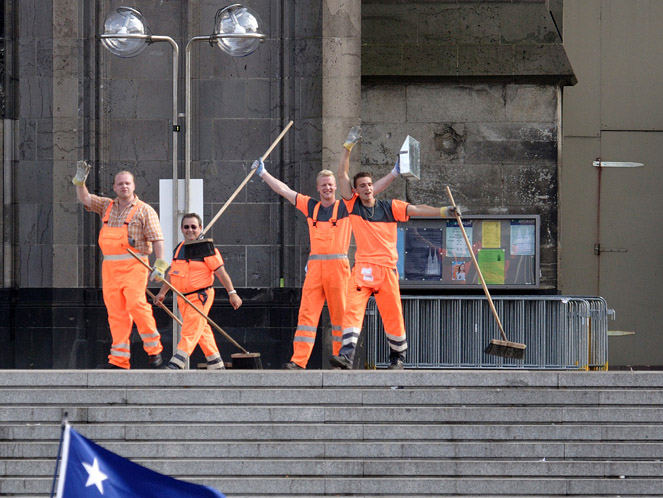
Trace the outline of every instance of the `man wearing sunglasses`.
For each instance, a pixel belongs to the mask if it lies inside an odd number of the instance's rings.
[[[231,306],[236,310],[242,305],[242,301],[234,288],[230,277],[226,270],[220,252],[215,248],[212,255],[190,259],[186,259],[182,250],[184,242],[198,240],[202,230],[202,220],[197,213],[189,213],[182,216],[181,229],[185,240],[175,248],[171,268],[166,279],[179,291],[183,294],[200,310],[207,316],[213,303],[215,292],[213,286],[215,274],[221,282],[228,294]],[[206,359],[208,370],[224,369],[224,364],[210,326],[206,319],[193,309],[185,300],[178,296],[178,305],[183,321],[180,341],[175,352],[167,365],[171,369],[183,369],[197,344],[201,347]],[[164,283],[154,299],[155,305],[162,302],[170,288]]]
[[[100,214],[103,223],[98,240],[104,257],[102,265],[102,287],[112,339],[111,349],[108,358],[108,368],[130,369],[130,335],[135,321],[145,351],[148,355],[148,365],[152,368],[159,368],[162,363],[161,352],[163,348],[151,307],[147,302],[145,295],[149,271],[126,250],[131,247],[147,263],[149,254],[154,253],[156,257],[155,268],[150,276],[151,280],[161,280],[168,265],[163,259],[164,243],[158,216],[153,208],[140,200],[134,192],[135,186],[133,173],[121,171],[115,175],[113,189],[117,196],[113,199],[90,194],[85,184],[91,165],[85,161],[78,161],[76,174],[72,181],[76,188],[77,197],[87,210]]]
[[[296,192],[268,172],[261,160],[255,160],[252,167],[268,186],[276,193],[286,199],[306,216],[309,228],[310,244],[310,252],[306,267],[306,276],[303,285],[297,325],[293,341],[293,354],[290,361],[284,364],[284,369],[295,370],[305,369],[313,349],[320,315],[326,299],[332,327],[332,355],[338,355],[341,348],[342,331],[341,327],[346,304],[347,286],[350,275],[350,268],[347,254],[350,242],[351,232],[347,209],[341,201],[336,199],[336,180],[332,171],[324,169],[317,174],[316,189],[319,195],[319,200]],[[355,127],[344,144],[347,154],[361,138],[359,127]],[[397,176],[388,174],[374,184],[376,192],[384,191]]]

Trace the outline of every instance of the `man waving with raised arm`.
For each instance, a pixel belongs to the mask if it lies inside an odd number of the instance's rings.
[[[342,346],[339,353],[331,358],[332,365],[345,369],[352,369],[356,346],[361,332],[367,301],[374,294],[390,349],[390,369],[403,369],[407,343],[401,304],[398,273],[396,267],[398,258],[397,249],[397,222],[407,222],[410,217],[454,217],[454,207],[434,207],[426,205],[414,205],[398,200],[378,200],[374,197],[376,193],[371,174],[366,172],[356,173],[351,184],[349,176],[349,151],[340,163],[338,172],[339,188],[348,212],[356,244],[355,262],[348,288],[346,309],[342,324]],[[400,174],[398,161],[390,174],[395,179]]]
[[[77,197],[87,210],[100,214],[103,223],[98,240],[104,257],[102,265],[102,284],[104,302],[108,313],[108,320],[112,337],[112,344],[108,360],[108,368],[130,369],[130,336],[134,320],[147,355],[149,367],[158,368],[162,363],[161,353],[163,349],[151,307],[147,302],[145,294],[149,271],[128,252],[127,248],[134,249],[146,263],[153,250],[157,258],[150,279],[159,281],[163,279],[168,266],[164,259],[164,243],[158,216],[153,208],[140,200],[135,193],[134,175],[128,171],[121,171],[115,175],[113,189],[117,197],[113,199],[90,194],[85,184],[90,167],[86,161],[78,161],[76,174],[72,181],[76,188]]]
[[[309,229],[310,249],[305,280],[303,286],[297,325],[293,342],[293,354],[290,361],[284,364],[284,368],[294,370],[306,368],[314,346],[319,318],[326,299],[332,326],[332,353],[337,356],[341,347],[341,323],[345,308],[347,285],[350,275],[349,263],[347,254],[350,242],[351,229],[345,204],[336,199],[336,180],[332,171],[324,169],[317,174],[316,184],[319,200],[296,192],[280,180],[271,175],[260,160],[256,160],[252,166],[256,170],[256,174],[275,192],[287,200],[306,216]],[[352,148],[360,139],[359,129],[355,128],[353,133],[345,143],[341,162],[348,160]],[[395,177],[390,174],[378,181],[374,188],[379,191],[385,190]]]

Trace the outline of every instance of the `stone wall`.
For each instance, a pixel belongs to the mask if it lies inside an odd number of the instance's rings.
[[[168,43],[153,43],[135,58],[119,58],[105,51],[96,37],[103,28],[103,18],[117,2],[103,1],[96,7],[81,0],[60,0],[38,8],[34,2],[19,2],[20,52],[18,68],[20,101],[15,140],[15,199],[19,209],[14,221],[18,227],[15,281],[18,287],[83,287],[100,285],[99,252],[95,244],[100,221],[77,205],[70,179],[76,159],[91,158],[95,167],[87,182],[91,192],[112,197],[113,175],[122,168],[135,172],[138,196],[159,210],[159,178],[172,178],[172,49]],[[264,152],[290,118],[296,124],[268,160],[267,167],[298,190],[313,194],[314,177],[321,163],[321,9],[319,3],[271,2],[264,0],[249,4],[261,15],[267,40],[251,56],[235,59],[204,42],[193,45],[192,178],[204,178],[204,218],[209,221],[249,171],[250,163]],[[270,288],[278,285],[281,277],[298,286],[308,245],[305,227],[260,180],[251,181],[210,232],[226,259],[229,272],[238,287]],[[170,35],[180,45],[179,110],[184,113],[184,48],[190,37],[211,33],[217,2],[166,2],[146,0],[136,3],[154,34]],[[184,132],[178,136],[180,161],[178,176],[183,179]]]
[[[363,123],[362,168],[374,172],[378,177],[390,171],[403,140],[409,134],[421,142],[421,181],[398,179],[385,194],[419,204],[447,205],[445,185],[449,185],[457,203],[463,206],[465,214],[541,214],[541,288],[556,288],[558,149],[558,92],[554,86],[546,85],[495,83],[392,83],[365,83],[362,88],[362,117]]]
[[[364,0],[362,7],[362,117],[365,138],[362,147],[362,166],[381,175],[393,167],[395,152],[408,134],[420,140],[422,148],[422,181],[407,183],[401,179],[386,194],[416,203],[445,204],[444,185],[449,184],[456,200],[468,214],[541,214],[541,289],[557,289],[558,203],[558,163],[561,87],[576,82],[549,7],[559,9],[558,3],[543,0],[485,1],[471,0],[460,2],[449,0],[411,2]]]

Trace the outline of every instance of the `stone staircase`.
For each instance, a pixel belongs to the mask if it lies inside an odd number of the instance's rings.
[[[308,371],[184,371],[1,371],[0,377],[0,496],[44,497],[50,493],[60,431],[59,424],[65,410],[74,428],[108,449],[162,473],[214,487],[230,497],[341,496],[663,496],[663,372],[585,372],[504,370]]]

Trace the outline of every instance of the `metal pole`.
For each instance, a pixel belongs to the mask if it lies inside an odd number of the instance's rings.
[[[178,122],[178,95],[179,47],[173,38],[163,35],[123,34],[101,34],[100,39],[125,39],[129,38],[144,39],[146,43],[161,42],[168,42],[172,48],[172,223],[173,247],[177,246],[179,223],[178,218],[179,214],[178,175],[178,134],[180,130]],[[172,332],[173,348],[179,341],[179,324],[173,319]],[[173,313],[177,313],[177,301],[173,299]]]
[[[191,102],[192,98],[191,81],[191,49],[193,41],[209,41],[211,36],[195,36],[188,41],[185,50],[185,211],[190,213],[190,187],[191,165],[191,139],[192,117],[192,106]]]
[[[215,34],[203,36],[196,36],[190,39],[185,48],[185,208],[186,212],[190,212],[190,186],[191,164],[191,140],[192,118],[192,106],[191,102],[192,98],[191,77],[191,55],[192,43],[196,41],[206,41],[211,44],[216,40],[222,38],[233,38],[242,39],[257,38],[264,41],[266,35],[259,33],[248,33],[244,34],[236,33],[229,33],[227,34]]]

